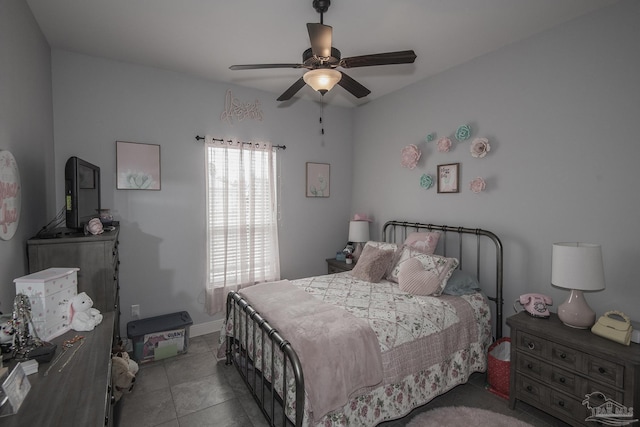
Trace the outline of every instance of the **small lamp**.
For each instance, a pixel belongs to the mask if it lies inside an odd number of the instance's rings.
[[[553,243],[552,260],[552,274],[551,281],[552,285],[563,288],[572,289],[568,299],[558,307],[558,317],[566,325],[574,328],[585,329],[590,328],[595,322],[595,313],[588,305],[583,295],[583,291],[597,291],[605,288],[604,272],[602,254],[600,245],[585,243],[565,243]]]
[[[303,77],[304,82],[323,95],[333,88],[342,78],[341,72],[330,68],[318,68],[320,69],[311,70],[305,73]]]
[[[366,243],[369,239],[369,221],[350,221],[349,228],[349,235],[348,240],[356,244],[355,250],[353,255],[356,263],[362,252],[363,248],[363,243]]]

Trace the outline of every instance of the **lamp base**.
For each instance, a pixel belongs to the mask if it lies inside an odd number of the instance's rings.
[[[357,242],[356,245],[353,255],[354,261],[357,262],[362,253],[363,249],[363,245],[361,242]]]
[[[595,322],[595,313],[588,305],[581,290],[572,290],[567,300],[558,306],[558,318],[567,326],[579,329],[589,329]]]

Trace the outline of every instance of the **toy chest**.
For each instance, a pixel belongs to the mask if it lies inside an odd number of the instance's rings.
[[[145,363],[159,360],[178,355],[186,352],[188,348],[189,334],[189,329],[193,322],[188,312],[184,311],[170,314],[154,317],[132,321],[127,324],[127,337],[132,340],[133,348],[133,358],[140,363]]]
[[[50,268],[14,279],[17,294],[24,294],[29,297],[33,325],[39,338],[43,340],[48,341],[70,330],[69,302],[77,293],[77,274],[78,268]]]

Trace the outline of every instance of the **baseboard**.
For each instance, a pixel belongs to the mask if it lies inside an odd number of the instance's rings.
[[[208,334],[220,331],[223,327],[224,319],[221,319],[213,321],[197,324],[195,324],[190,327],[189,333],[190,337],[194,337]]]

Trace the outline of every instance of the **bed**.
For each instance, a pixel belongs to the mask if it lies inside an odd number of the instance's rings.
[[[501,241],[494,233],[481,229],[389,220],[383,227],[381,242],[367,242],[362,257],[352,271],[254,286],[228,294],[223,351],[228,364],[234,364],[270,426],[374,426],[382,422],[399,418],[459,384],[465,383],[473,372],[485,372],[487,365],[487,350],[491,343],[502,337],[502,312],[503,258]],[[453,289],[461,275],[474,284]],[[431,248],[419,247],[437,235],[436,244]],[[434,268],[426,279],[418,262],[426,269]],[[424,291],[427,282],[440,292]],[[382,268],[384,273],[379,281],[377,270]]]

